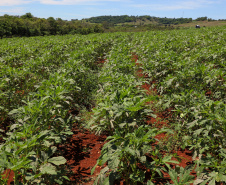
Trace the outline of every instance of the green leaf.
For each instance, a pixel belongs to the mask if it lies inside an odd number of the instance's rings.
[[[117,157],[117,156],[114,158],[110,161],[109,160],[108,167],[111,169],[116,169],[119,165],[120,161]]]
[[[63,178],[69,181],[71,180],[66,176],[62,176]]]
[[[97,162],[93,168],[91,170],[91,174],[92,176],[98,164],[98,160]]]
[[[155,185],[150,179],[147,183],[147,185]]]
[[[56,169],[56,167],[49,163],[48,163],[46,164],[45,164],[42,166],[40,168],[41,173],[44,174],[56,175],[57,174]]]
[[[63,184],[63,181],[58,179],[54,179],[54,181],[58,184]]]
[[[57,156],[59,157],[54,157],[50,159],[48,159],[48,162],[52,163],[56,165],[61,165],[66,163],[66,159],[62,156]]]
[[[209,185],[215,185],[216,183],[215,184],[216,181],[214,177],[209,183]]]
[[[145,173],[141,170],[137,171],[137,174],[132,173],[134,174],[130,174],[130,177],[133,181],[138,182],[143,182],[145,178]]]
[[[197,130],[194,132],[194,135],[198,136],[205,128],[201,128]]]
[[[14,109],[7,114],[10,115],[11,115],[19,113],[19,109]]]

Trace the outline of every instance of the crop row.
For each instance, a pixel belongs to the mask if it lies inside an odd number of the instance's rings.
[[[69,114],[70,110],[79,110],[85,107],[92,107],[91,96],[98,83],[97,72],[98,70],[96,62],[98,56],[102,55],[106,47],[102,47],[103,43],[95,37],[84,38],[66,36],[64,37],[28,38],[2,40],[1,49],[1,91],[0,95],[1,107],[1,131],[4,137],[1,147],[0,167],[2,176],[1,183],[6,183],[8,173],[4,170],[9,170],[14,172],[14,184],[21,182],[24,184],[51,184],[55,183],[62,184],[68,179],[64,174],[67,172],[60,165],[66,162],[65,158],[61,156],[55,145],[65,141],[68,136],[72,134],[71,129],[74,118]],[[98,53],[100,48],[101,54]]]

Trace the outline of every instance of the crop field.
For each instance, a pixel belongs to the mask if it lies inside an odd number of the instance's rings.
[[[226,26],[199,28],[194,28],[177,30],[128,33],[105,33],[101,34],[54,36],[0,39],[0,184],[49,185],[64,184],[102,184],[117,185],[166,184],[187,185],[191,184],[210,185],[226,183],[226,52]]]

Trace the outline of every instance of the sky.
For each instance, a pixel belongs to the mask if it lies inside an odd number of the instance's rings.
[[[65,20],[78,19],[88,18],[93,17],[105,15],[133,15],[137,16],[144,15],[148,15],[157,17],[180,18],[191,18],[195,19],[199,17],[207,16],[208,18],[217,19],[226,19],[226,0],[0,0],[0,16],[5,14],[12,15],[18,15],[20,16],[26,13],[30,12],[33,16],[41,18],[49,18],[47,17],[61,18]]]

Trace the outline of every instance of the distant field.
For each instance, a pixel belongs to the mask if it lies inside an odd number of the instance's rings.
[[[204,26],[208,27],[215,26],[219,26],[226,25],[226,21],[214,21],[210,22],[206,21],[194,21],[191,23],[189,23],[177,25],[177,26],[184,27],[194,27],[196,25],[200,25],[201,27]]]
[[[190,23],[188,23],[175,25],[171,24],[176,27],[178,26],[181,27],[193,27],[198,24],[199,25],[202,27],[203,26],[209,27],[212,26],[219,26],[226,25],[226,21],[210,21],[212,22],[204,21],[194,21]],[[158,24],[157,22],[153,22],[146,19],[145,21],[140,21],[127,23],[123,23],[117,24],[118,26],[121,25],[137,25],[135,26],[142,25],[157,24]]]

